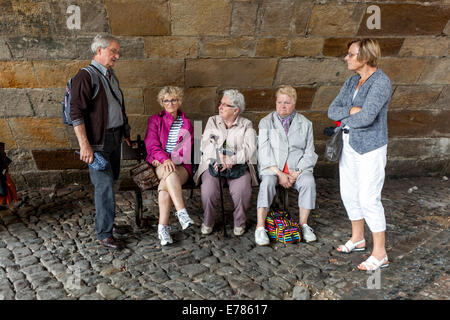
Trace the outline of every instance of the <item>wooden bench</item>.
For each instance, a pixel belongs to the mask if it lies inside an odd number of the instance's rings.
[[[130,176],[129,178],[123,179],[119,182],[119,191],[129,191],[134,192],[135,216],[135,222],[138,227],[143,227],[143,202],[141,189],[133,182]],[[138,134],[137,140],[131,141],[131,148],[124,140],[121,147],[121,160],[135,160],[137,164],[145,160],[147,156],[146,148],[144,142]],[[277,196],[275,201],[279,207],[283,207],[285,211],[288,206],[288,194],[287,190],[280,186],[277,186]],[[192,199],[194,190],[201,188],[195,184],[191,176],[188,181],[181,188],[185,190],[190,190],[190,199]],[[194,152],[192,152],[191,159],[191,163],[194,163]],[[155,187],[147,191],[157,190],[157,187]],[[225,188],[229,187],[225,183]],[[192,165],[195,169],[195,164]]]

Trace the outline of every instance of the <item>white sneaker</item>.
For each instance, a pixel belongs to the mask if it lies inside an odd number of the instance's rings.
[[[301,226],[302,230],[303,238],[306,242],[310,242],[315,241],[317,240],[316,235],[313,233],[313,229],[309,226],[306,224],[304,224]]]
[[[178,217],[178,218],[183,230],[187,229],[190,226],[194,224],[194,222],[189,216],[186,210],[184,209],[183,209],[174,214]]]
[[[266,229],[264,227],[260,227],[255,230],[255,241],[258,245],[262,246],[264,245],[268,245],[270,242],[269,238],[268,238]]]
[[[161,245],[163,246],[173,243],[173,241],[171,237],[169,232],[171,228],[169,227],[171,226],[158,225],[158,237],[161,241]]]
[[[208,227],[202,223],[201,228],[201,232],[203,235],[207,235],[211,233],[213,231],[213,227]]]
[[[239,236],[243,235],[245,231],[245,225],[241,227],[234,227],[234,235]]]

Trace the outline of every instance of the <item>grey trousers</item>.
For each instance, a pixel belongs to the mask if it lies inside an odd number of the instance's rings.
[[[297,179],[295,183],[292,188],[296,189],[298,193],[298,204],[299,208],[310,209],[315,209],[316,191],[315,182],[313,174],[309,172],[303,172]],[[257,203],[257,208],[265,208],[269,209],[271,205],[276,194],[276,187],[278,183],[278,177],[274,175],[261,175],[261,181],[258,194]]]
[[[251,177],[249,171],[247,170],[244,175],[236,179],[226,179],[229,186],[229,189],[235,208],[233,213],[234,217],[234,227],[241,227],[245,226],[246,218],[246,211],[250,208],[252,191],[251,184]],[[207,169],[201,176],[202,181],[201,188],[201,196],[204,212],[204,224],[209,227],[214,225],[216,215],[217,215],[216,205],[220,198],[219,182],[218,178],[211,176]],[[226,180],[222,177],[222,186]]]

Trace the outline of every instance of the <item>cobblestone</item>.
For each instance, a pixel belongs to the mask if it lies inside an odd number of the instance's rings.
[[[182,231],[175,216],[171,216],[173,244],[162,248],[156,235],[158,207],[152,192],[144,193],[146,227],[138,228],[134,223],[133,193],[127,192],[117,193],[116,223],[131,226],[129,235],[118,237],[125,247],[122,251],[110,252],[97,241],[94,228],[93,188],[89,185],[59,188],[51,199],[45,190],[19,190],[19,202],[8,207],[0,207],[0,300],[56,300],[163,299],[167,300],[264,299],[302,300],[307,299],[449,299],[448,250],[450,216],[449,181],[436,178],[387,179],[382,196],[387,222],[387,249],[391,266],[380,272],[377,289],[368,287],[371,274],[357,270],[355,266],[368,257],[369,252],[343,255],[335,251],[336,247],[349,239],[351,228],[340,199],[337,180],[317,179],[317,208],[312,212],[309,223],[318,235],[318,242],[286,245],[272,242],[269,246],[259,247],[254,242],[254,229],[257,223],[254,205],[247,215],[247,231],[242,237],[235,237],[232,232],[232,207],[226,202],[228,238],[222,236],[223,225],[219,214],[213,233],[207,236],[199,234],[202,212],[199,190],[195,190],[193,198],[186,202],[188,211],[197,224],[186,231]],[[290,192],[290,212],[296,217],[296,194]],[[373,245],[367,229],[367,247]],[[252,201],[255,205],[257,192],[255,188]],[[407,192],[412,186],[419,186],[412,192]]]

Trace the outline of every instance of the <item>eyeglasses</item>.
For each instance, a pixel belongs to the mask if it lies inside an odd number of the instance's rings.
[[[178,99],[173,99],[169,100],[163,100],[162,102],[167,105],[171,103],[174,104],[178,102]]]
[[[221,102],[219,105],[220,106],[218,107],[223,106],[231,108],[235,108],[235,106],[224,103]]]
[[[348,56],[350,58],[354,57],[352,56],[357,56],[358,55],[358,51],[357,53],[354,53],[348,52],[346,56]]]

